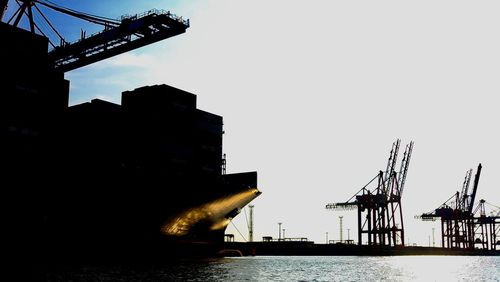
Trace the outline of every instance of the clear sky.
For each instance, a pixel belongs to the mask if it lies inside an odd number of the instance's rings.
[[[407,242],[427,245],[434,226],[438,242],[440,228],[438,223],[421,222],[413,216],[436,208],[461,187],[466,171],[482,162],[483,168],[477,198],[499,205],[500,139],[498,129],[500,98],[500,22],[498,1],[402,1],[268,0],[238,1],[232,0],[158,1],[52,1],[78,10],[113,18],[157,8],[167,10],[191,20],[191,26],[185,34],[66,74],[71,81],[71,104],[78,104],[96,97],[119,103],[121,92],[146,85],[165,83],[198,95],[198,108],[224,116],[224,148],[228,161],[228,172],[258,171],[261,196],[255,200],[255,237],[258,241],[263,236],[278,236],[278,222],[282,222],[288,237],[306,237],[317,242],[324,242],[327,231],[331,240],[339,237],[338,216],[344,216],[344,239],[348,228],[353,239],[356,227],[355,212],[335,212],[325,210],[325,203],[346,201],[385,166],[392,142],[401,137],[403,146],[413,139],[415,146],[403,198]],[[70,38],[79,36],[82,23],[58,16],[55,24],[64,28]],[[246,237],[248,231],[243,213],[234,220],[235,225]],[[231,225],[226,232],[240,235]]]

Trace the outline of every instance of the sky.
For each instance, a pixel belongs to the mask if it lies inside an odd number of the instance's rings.
[[[318,243],[325,243],[327,231],[329,239],[339,240],[339,216],[343,216],[344,240],[349,228],[351,240],[356,237],[356,212],[325,210],[326,203],[346,201],[381,170],[385,169],[392,143],[399,137],[403,146],[413,140],[415,144],[402,200],[406,239],[411,244],[428,245],[434,227],[436,244],[439,245],[440,222],[422,222],[413,216],[435,209],[461,188],[467,170],[483,164],[477,198],[500,206],[497,175],[500,171],[500,136],[498,132],[500,82],[500,19],[497,14],[499,1],[402,1],[270,0],[116,1],[53,1],[53,2],[82,11],[112,18],[146,11],[153,8],[168,10],[190,20],[191,26],[185,34],[67,73],[65,77],[71,81],[70,103],[74,105],[97,98],[120,103],[121,92],[146,85],[167,84],[197,94],[198,108],[224,116],[224,151],[227,155],[228,173],[258,170],[258,186],[263,193],[254,202],[254,238],[259,241],[262,236],[278,237],[278,222],[282,222],[286,237],[305,237]],[[53,15],[56,26],[61,26],[68,38],[77,39],[83,26],[90,33],[99,30],[65,17]],[[245,208],[225,233],[234,233],[237,240],[243,240],[236,229],[248,238]]]

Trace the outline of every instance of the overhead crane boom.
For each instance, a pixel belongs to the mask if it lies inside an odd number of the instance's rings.
[[[470,197],[470,200],[468,208],[468,213],[471,214],[472,212],[475,199],[477,190],[482,167],[481,162],[478,166],[478,168],[475,176],[474,181],[473,191]]]
[[[355,202],[348,202],[344,203],[331,203],[327,204],[325,208],[331,210],[341,210],[339,209],[348,210],[353,210],[357,208],[357,203]]]
[[[404,154],[403,161],[402,159],[401,166],[398,180],[399,182],[399,191],[400,195],[402,194],[406,180],[407,175],[409,167],[414,142],[412,140],[406,147]]]
[[[466,174],[464,181],[462,190],[460,194],[460,209],[464,210],[468,209],[469,204],[468,204],[470,200],[469,196],[468,191],[470,184],[471,177],[472,173],[472,169],[471,169],[467,171]]]
[[[184,33],[189,26],[189,21],[183,20],[168,12],[164,12],[156,10],[153,10],[140,17],[124,18],[118,26],[107,28],[102,32],[80,40],[78,42],[57,47],[49,53],[49,58],[55,69],[65,72],[97,62],[141,47]]]
[[[183,33],[190,26],[189,20],[185,20],[169,12],[154,9],[140,15],[130,16],[124,16],[119,20],[84,13],[60,6],[48,0],[20,0],[16,2],[19,6],[7,23],[18,26],[23,16],[27,16],[31,32],[36,32],[48,38],[50,44],[53,48],[49,53],[49,62],[57,71],[66,72],[118,55]],[[104,26],[105,30],[87,37],[83,31],[80,40],[69,44],[49,21],[38,7],[39,5],[81,20]],[[60,42],[59,46],[49,38],[41,28],[43,26],[49,26]],[[9,0],[0,0],[0,21],[3,16]],[[42,19],[41,24],[34,23],[34,12],[41,15]]]

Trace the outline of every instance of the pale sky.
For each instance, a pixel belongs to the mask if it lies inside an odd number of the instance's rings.
[[[483,163],[483,168],[476,200],[483,199],[498,206],[500,202],[497,184],[500,171],[500,137],[498,133],[500,78],[500,1],[334,1],[255,0],[251,1],[220,0],[169,1],[52,1],[65,6],[106,17],[117,18],[123,14],[138,13],[154,8],[169,10],[192,21],[186,33],[155,44],[66,74],[71,83],[71,105],[97,98],[119,103],[121,92],[146,85],[165,83],[198,95],[198,108],[224,116],[224,148],[228,161],[228,172],[258,171],[261,196],[254,201],[255,240],[260,240],[262,236],[278,237],[278,222],[282,222],[288,237],[305,237],[322,244],[328,231],[330,240],[339,238],[338,216],[344,216],[344,239],[349,227],[351,238],[357,237],[355,212],[336,212],[324,210],[327,203],[347,200],[386,166],[392,142],[401,137],[403,146],[413,140],[415,145],[402,201],[407,242],[427,245],[434,226],[437,245],[439,241],[440,224],[414,220],[415,215],[433,210],[461,188],[467,170]],[[233,221],[246,238],[248,233],[244,212]],[[227,231],[242,239],[231,224]],[[81,29],[76,21],[74,34],[79,35]]]

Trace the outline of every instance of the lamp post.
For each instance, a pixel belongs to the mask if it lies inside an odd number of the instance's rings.
[[[340,239],[339,237],[341,244],[343,241],[343,216],[339,216],[339,225],[340,225],[339,229],[340,237],[339,235]]]
[[[432,246],[435,247],[435,232],[434,234],[435,229],[433,226],[432,231]]]
[[[280,222],[278,223],[279,227],[279,236],[278,241],[281,241],[281,227],[282,223]]]

